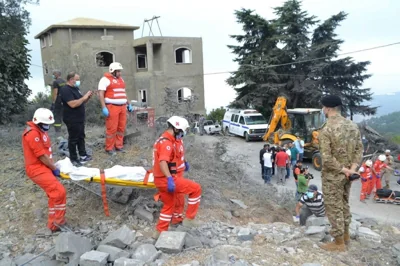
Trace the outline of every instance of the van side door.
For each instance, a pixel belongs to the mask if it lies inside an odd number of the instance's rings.
[[[237,114],[235,114],[232,122],[231,123],[230,132],[237,135],[238,133],[238,129],[239,123],[238,125],[239,115]]]
[[[238,130],[238,135],[243,136],[244,136],[244,132],[246,132],[247,128],[247,127],[245,123],[244,117],[242,116],[240,116],[239,121],[239,126],[237,130]]]

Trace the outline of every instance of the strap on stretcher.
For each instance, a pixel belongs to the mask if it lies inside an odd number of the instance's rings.
[[[104,211],[106,216],[107,216],[111,215],[109,213],[108,203],[107,200],[106,191],[105,174],[103,169],[100,169],[101,186],[102,194],[102,198]]]

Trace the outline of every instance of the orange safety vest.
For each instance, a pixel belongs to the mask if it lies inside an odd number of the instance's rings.
[[[180,140],[176,140],[176,159],[177,172],[179,173],[184,171],[185,170],[185,166],[184,149],[183,140],[179,139]]]
[[[376,173],[376,174],[380,174],[382,170],[382,169],[387,167],[387,164],[378,160],[377,160],[374,165],[375,166],[373,166]]]
[[[362,166],[364,168],[364,172],[360,173],[361,177],[366,179],[369,180],[372,176],[372,170],[369,166],[368,168],[364,163]]]
[[[175,149],[175,139],[172,135],[165,131],[158,140],[154,143],[153,148],[153,173],[154,177],[163,177],[164,175],[160,168],[160,161],[166,161],[169,165],[171,174],[174,174],[172,170],[175,170],[176,175],[176,170]],[[175,166],[170,165],[174,164]]]
[[[30,177],[33,177],[43,173],[51,171],[45,164],[40,161],[39,157],[44,155],[48,155],[51,160],[52,156],[51,141],[47,133],[41,130],[37,125],[32,122],[27,122],[27,126],[22,135],[22,144],[24,156],[26,174]]]
[[[125,87],[125,83],[122,77],[117,78],[113,76],[113,75],[109,73],[105,73],[104,76],[105,77],[110,80],[110,84],[106,89],[104,97],[110,99],[126,99],[127,101],[127,97]]]

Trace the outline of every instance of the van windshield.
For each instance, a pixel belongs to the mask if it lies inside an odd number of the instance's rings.
[[[261,115],[255,115],[253,116],[244,116],[246,124],[248,125],[252,125],[267,124],[267,122],[265,118]]]

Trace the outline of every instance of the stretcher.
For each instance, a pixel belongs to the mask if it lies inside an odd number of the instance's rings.
[[[154,177],[151,171],[149,171],[142,167],[126,167],[118,165],[108,169],[91,168],[85,167],[75,167],[67,156],[65,159],[61,160],[56,163],[57,168],[60,169],[60,177],[64,179],[69,179],[75,181],[83,181],[101,184],[102,198],[105,215],[109,217],[109,211],[106,193],[106,185],[131,187],[146,188],[156,188],[154,182]]]
[[[400,205],[400,197],[396,196],[396,191],[392,191],[392,193],[387,197],[381,197],[377,195],[376,194],[374,198],[375,202],[380,203],[387,203],[391,204]]]
[[[126,167],[118,165],[114,166],[111,168],[102,170],[98,168],[78,167],[73,166],[73,165],[68,157],[57,162],[56,165],[60,170],[61,174],[61,178],[65,179],[69,179],[75,181],[83,181],[97,183],[101,183],[101,175],[104,170],[105,184],[109,185],[130,187],[147,188],[155,188],[154,181],[154,177],[151,171],[147,171],[144,167]]]

